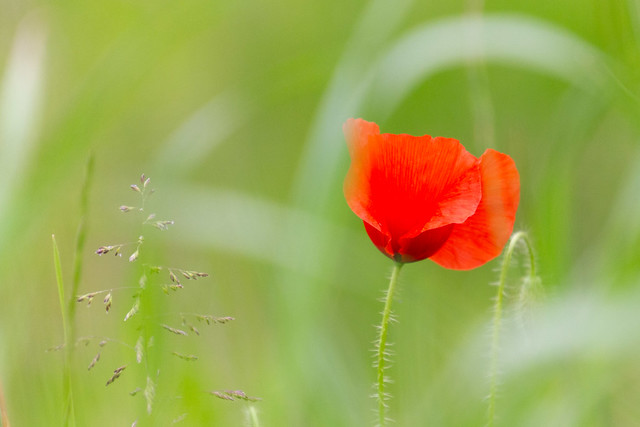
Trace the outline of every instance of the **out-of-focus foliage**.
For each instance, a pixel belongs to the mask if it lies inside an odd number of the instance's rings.
[[[93,254],[99,245],[137,239],[136,223],[117,209],[137,201],[128,186],[143,172],[152,178],[156,193],[149,201],[150,209],[176,221],[169,231],[147,230],[151,255],[161,264],[208,272],[212,275],[158,302],[167,314],[185,310],[237,318],[182,341],[170,334],[163,339],[158,403],[153,418],[141,418],[144,397],[128,395],[141,381],[127,369],[114,385],[104,386],[127,352],[114,347],[87,373],[95,349],[78,346],[73,377],[78,425],[163,425],[185,416],[182,425],[243,425],[246,403],[217,399],[208,390],[240,390],[263,399],[254,405],[263,426],[359,426],[373,424],[371,349],[390,263],[373,246],[342,198],[342,180],[349,162],[340,127],[348,117],[364,116],[388,132],[457,137],[477,156],[490,146],[513,156],[521,172],[522,198],[516,228],[528,230],[537,249],[538,268],[546,294],[520,323],[521,312],[506,319],[501,356],[501,392],[497,401],[497,425],[634,426],[640,418],[640,384],[638,308],[640,301],[640,8],[633,1],[443,2],[389,1],[237,2],[207,1],[0,1],[0,380],[12,425],[56,425],[63,412],[61,352],[44,352],[63,341],[50,236],[56,234],[66,278],[71,276],[86,160],[93,153],[95,164],[81,292],[137,285],[137,270],[123,259]],[[471,272],[448,272],[427,261],[404,268],[390,338],[395,344],[391,414],[400,426],[438,425],[483,425],[486,408],[490,311],[497,260]],[[127,293],[115,294],[109,315],[98,307],[77,307],[77,335],[106,335],[134,344],[137,335],[120,321],[133,304]],[[507,308],[518,293],[519,269],[515,266],[508,291]],[[173,351],[198,355],[198,361],[180,360]]]

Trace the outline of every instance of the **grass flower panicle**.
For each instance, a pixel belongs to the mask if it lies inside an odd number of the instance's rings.
[[[69,300],[68,306],[62,279],[62,271],[59,251],[53,236],[54,261],[65,336],[65,342],[53,350],[64,349],[69,356],[71,349],[80,344],[87,346],[99,339],[98,349],[86,366],[89,372],[101,361],[107,343],[112,342],[122,345],[131,351],[132,363],[116,367],[104,385],[109,386],[121,377],[128,366],[144,368],[146,381],[144,387],[139,387],[129,394],[135,396],[140,394],[144,397],[146,412],[151,415],[156,400],[158,377],[161,370],[159,364],[161,360],[157,353],[165,350],[156,343],[155,337],[164,330],[176,336],[200,335],[200,331],[193,325],[195,321],[209,325],[225,324],[235,319],[230,316],[218,316],[196,313],[180,313],[174,314],[181,320],[182,328],[155,321],[159,317],[165,317],[157,303],[156,291],[162,291],[166,294],[185,288],[185,283],[208,277],[209,274],[198,270],[152,265],[148,264],[148,255],[143,249],[145,242],[145,235],[140,235],[134,242],[113,244],[100,246],[95,252],[98,256],[111,253],[120,258],[127,247],[131,248],[127,257],[128,263],[135,263],[141,271],[137,286],[117,287],[78,294],[78,282],[73,287],[74,294]],[[74,307],[74,303],[86,303],[89,307],[96,297],[101,298],[105,312],[109,313],[117,302],[114,296],[117,291],[128,291],[133,295],[133,304],[124,317],[123,322],[134,322],[137,338],[135,345],[109,338],[90,336],[77,339],[73,338],[73,318],[68,315],[66,307]],[[140,226],[151,226],[161,231],[165,231],[174,224],[174,220],[156,220],[156,215],[144,213],[147,200],[154,192],[150,187],[150,179],[143,174],[140,178],[140,183],[129,186],[132,190],[140,195],[141,201],[139,207],[123,205],[118,209],[123,213],[139,213],[145,216]],[[74,411],[69,370],[71,361],[65,360],[65,394],[67,398],[65,412],[65,425],[74,425]],[[255,401],[260,399],[248,397],[243,391],[220,392],[231,400],[242,400]],[[195,362],[200,359],[197,355],[185,354],[176,350],[168,353],[185,362]],[[86,209],[86,188],[83,194],[84,205]],[[183,413],[176,419],[185,418]]]

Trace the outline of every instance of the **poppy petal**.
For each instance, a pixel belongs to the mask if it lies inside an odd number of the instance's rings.
[[[353,119],[351,118],[346,121],[343,126],[343,130],[347,143],[351,157],[353,158],[356,151],[364,147],[368,141],[369,136],[375,136],[380,134],[379,126],[375,123],[366,121],[362,119]]]
[[[482,179],[482,199],[475,213],[462,224],[455,224],[451,233],[446,242],[430,259],[446,268],[464,270],[478,267],[498,256],[512,233],[520,195],[519,175],[514,162],[508,155],[489,149],[480,157],[480,172]]]
[[[481,186],[478,160],[472,155],[455,139],[428,136],[416,137],[408,135],[376,134],[354,131],[352,126],[346,134],[348,140],[356,135],[367,138],[365,142],[351,142],[349,147],[358,147],[357,151],[352,151],[352,162],[344,184],[344,191],[347,202],[356,215],[384,234],[398,239],[402,237],[413,237],[427,230],[454,223],[462,223],[475,212],[481,197]]]
[[[343,185],[343,190],[348,204],[356,215],[366,222],[379,229],[381,228],[379,223],[370,215],[365,207],[369,204],[368,197],[368,193],[363,193],[359,191],[361,185],[358,181],[364,178],[363,173],[354,168],[354,164],[359,157],[359,155],[367,145],[370,139],[378,138],[380,134],[378,124],[360,119],[354,119],[350,118],[343,124],[343,130],[352,162],[348,173]]]
[[[370,239],[379,250],[384,254],[389,257],[393,259],[395,251],[393,249],[390,243],[391,239],[389,235],[384,234],[374,227],[367,222],[363,221],[366,231]]]
[[[392,240],[389,236],[384,234],[366,222],[364,222],[365,229],[371,240],[378,249],[384,254],[390,258],[403,263],[416,262],[428,258],[440,249],[441,246],[445,243],[453,228],[453,224],[434,229],[428,230],[411,239],[401,239],[399,243]]]
[[[395,260],[406,263],[419,261],[430,257],[440,249],[447,241],[456,224],[450,224],[442,227],[427,230],[414,237],[400,239],[400,247],[396,254]]]

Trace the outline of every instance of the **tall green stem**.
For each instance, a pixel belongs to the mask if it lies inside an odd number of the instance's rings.
[[[81,213],[76,242],[71,294],[68,302],[65,296],[65,291],[59,250],[54,235],[52,235],[54,263],[64,331],[64,394],[65,398],[64,421],[64,426],[75,426],[75,413],[71,372],[75,339],[75,320],[76,304],[75,297],[78,292],[82,269],[84,245],[86,238],[86,218],[88,210],[88,199],[92,180],[94,160],[91,155],[87,162],[85,179],[82,190],[80,207]]]
[[[63,325],[64,339],[64,370],[63,387],[65,403],[64,414],[64,426],[75,426],[75,416],[72,391],[70,370],[71,358],[71,354],[70,347],[74,344],[69,341],[71,336],[70,327],[68,319],[68,305],[65,298],[65,294],[61,263],[59,250],[56,242],[55,235],[52,235],[53,250],[54,264],[59,298]]]
[[[249,424],[252,427],[260,427],[260,424],[258,416],[257,411],[254,405],[249,405],[247,410],[248,414]]]
[[[402,263],[396,262],[394,266],[389,285],[384,302],[385,302],[381,324],[379,330],[379,336],[376,344],[377,348],[377,395],[378,405],[379,425],[382,427],[386,425],[386,412],[387,406],[386,401],[388,396],[385,392],[385,384],[388,380],[385,376],[385,365],[387,361],[388,354],[386,352],[386,347],[388,331],[388,327],[392,317],[391,306],[400,271],[403,265]]]
[[[89,196],[93,179],[94,159],[91,154],[87,160],[85,178],[80,197],[80,220],[77,232],[75,246],[75,253],[71,286],[71,296],[68,302],[68,321],[70,328],[69,340],[75,344],[75,328],[76,298],[80,285],[82,275],[84,256],[84,250],[87,232],[87,219],[89,207]],[[73,346],[67,350],[73,352]]]
[[[500,335],[502,320],[503,297],[506,284],[507,275],[513,253],[518,243],[522,240],[525,244],[529,255],[529,275],[530,279],[535,279],[536,275],[535,264],[535,258],[533,248],[526,232],[520,230],[512,236],[504,257],[502,264],[497,293],[495,301],[492,328],[491,358],[489,375],[490,383],[487,426],[492,427],[495,421],[495,414],[496,398],[498,383],[497,385],[500,339]]]

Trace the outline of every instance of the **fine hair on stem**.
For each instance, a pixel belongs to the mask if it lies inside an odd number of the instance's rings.
[[[507,279],[507,274],[511,263],[512,257],[519,243],[524,243],[529,257],[528,259],[529,271],[524,283],[535,283],[537,279],[536,273],[535,258],[533,247],[527,233],[523,231],[518,231],[512,235],[504,255],[501,266],[497,293],[495,298],[491,328],[491,342],[489,376],[489,388],[487,418],[487,426],[492,427],[495,422],[496,403],[498,388],[498,373],[500,342],[500,335],[502,323],[504,295]],[[520,299],[522,299],[522,292],[526,291],[524,286],[521,291]]]
[[[389,323],[393,320],[391,306],[394,294],[396,290],[399,274],[403,264],[395,261],[387,292],[384,299],[384,306],[381,323],[379,327],[379,332],[376,344],[377,355],[376,360],[377,375],[376,388],[376,396],[378,404],[378,425],[382,427],[386,425],[388,420],[386,413],[388,408],[387,401],[390,397],[388,392],[385,391],[385,387],[389,380],[385,373],[390,356],[387,350],[387,340]]]

